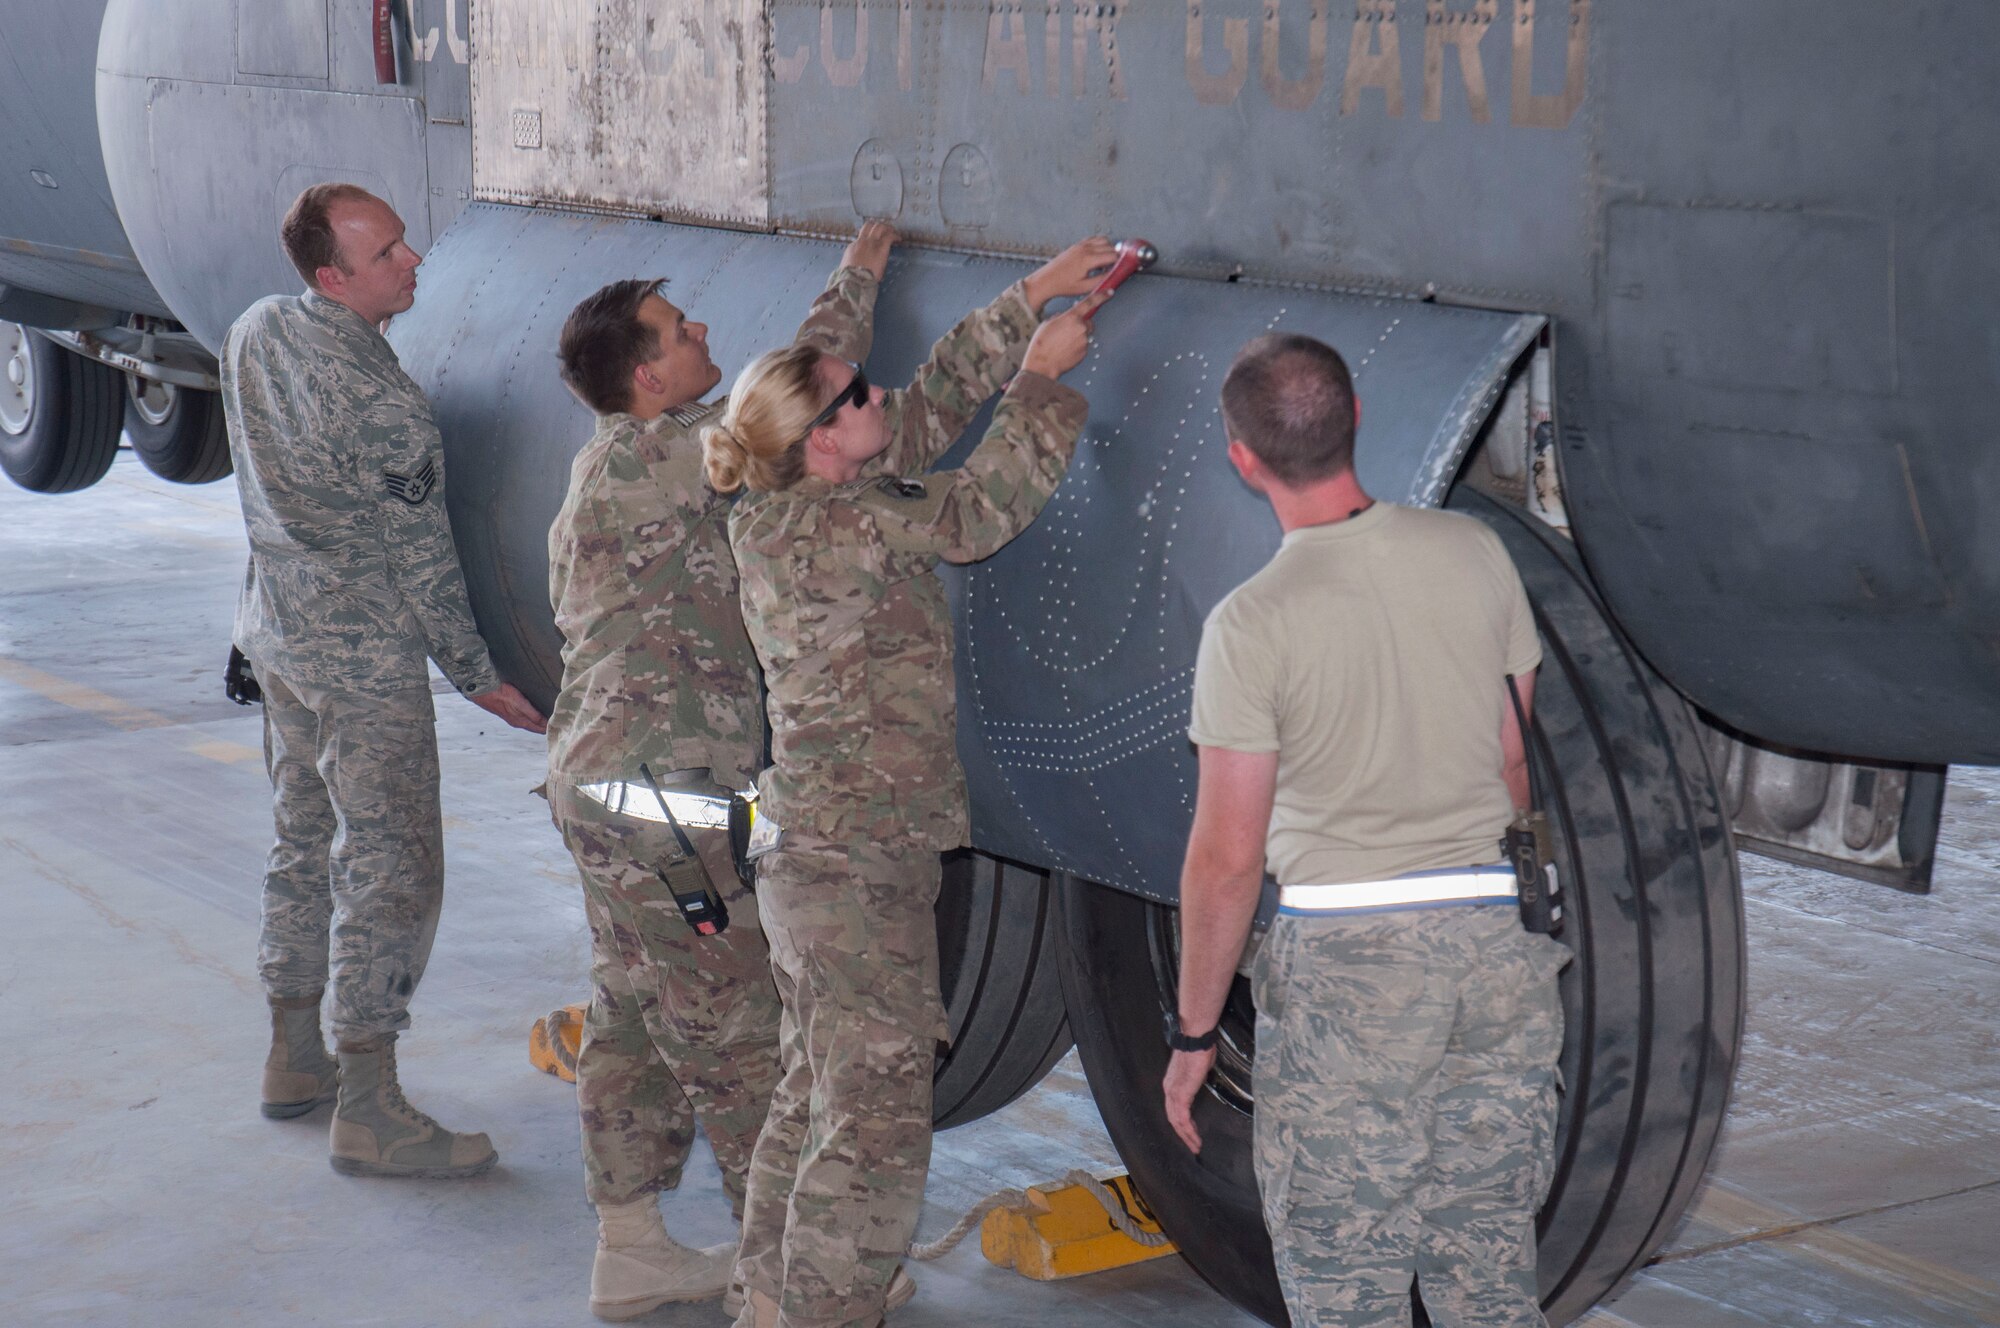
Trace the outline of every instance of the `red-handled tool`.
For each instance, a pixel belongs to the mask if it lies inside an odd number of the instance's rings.
[[[1134,273],[1148,269],[1159,259],[1158,249],[1148,241],[1135,238],[1119,242],[1116,247],[1117,258],[1089,294],[1107,294],[1115,290]],[[1094,312],[1086,317],[1094,317]]]

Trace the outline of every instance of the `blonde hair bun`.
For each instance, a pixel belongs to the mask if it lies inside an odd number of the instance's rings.
[[[704,469],[711,487],[719,493],[734,493],[743,487],[745,468],[749,459],[745,448],[726,423],[718,422],[704,429],[702,440]]]
[[[736,378],[721,417],[703,433],[704,465],[710,484],[718,493],[731,493],[745,487],[761,493],[788,489],[806,474],[804,435],[832,392],[817,372],[823,353],[810,345],[796,344],[757,356]]]

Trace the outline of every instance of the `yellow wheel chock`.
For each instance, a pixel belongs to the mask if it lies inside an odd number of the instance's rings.
[[[532,1024],[529,1040],[529,1061],[538,1069],[572,1083],[576,1080],[576,1061],[579,1052],[585,1005],[573,1004],[558,1009]]]
[[[1070,1172],[1067,1183],[1029,1188],[1022,1201],[992,1208],[981,1223],[981,1251],[991,1263],[1035,1280],[1056,1280],[1131,1265],[1177,1253],[1177,1247],[1169,1241],[1125,1174],[1098,1181],[1086,1173]]]

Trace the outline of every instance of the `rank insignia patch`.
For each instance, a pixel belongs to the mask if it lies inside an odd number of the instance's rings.
[[[418,505],[424,502],[435,485],[437,478],[437,468],[434,460],[427,460],[421,469],[413,475],[407,475],[385,468],[383,474],[386,486],[391,495],[411,505]]]

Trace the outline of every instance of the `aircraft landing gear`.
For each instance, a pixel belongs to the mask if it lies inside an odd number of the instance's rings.
[[[1048,874],[966,849],[947,855],[937,911],[942,991],[952,1037],[935,1070],[933,1113],[938,1129],[970,1122],[1007,1105],[1036,1084],[1072,1046],[1054,954],[1058,947],[1055,895]]]
[[[61,493],[87,488],[105,474],[116,455],[122,425],[123,397],[119,372],[68,351],[21,324],[0,322],[0,468],[16,483],[34,492]]]
[[[154,474],[173,483],[200,484],[227,476],[232,470],[222,404],[218,393],[125,375],[124,430],[141,462]]]

